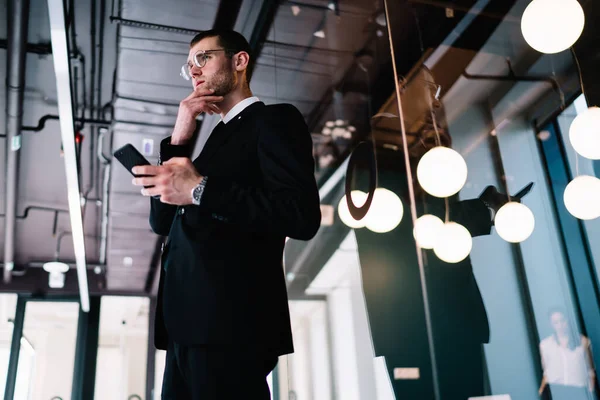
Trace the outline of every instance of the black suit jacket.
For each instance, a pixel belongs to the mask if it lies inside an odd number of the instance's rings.
[[[258,102],[249,106],[225,125],[214,130],[200,155],[193,162],[199,173],[208,177],[200,206],[191,205],[179,207],[151,200],[150,224],[155,233],[169,236],[163,251],[155,326],[155,347],[166,350],[168,340],[187,345],[224,345],[231,346],[249,344],[263,349],[272,356],[293,352],[293,348],[284,272],[282,266],[283,250],[286,236],[306,241],[315,235],[320,225],[320,202],[315,180],[311,138],[302,115],[294,106],[283,104],[268,106]],[[161,145],[161,161],[186,152],[181,147],[168,145],[168,140]]]

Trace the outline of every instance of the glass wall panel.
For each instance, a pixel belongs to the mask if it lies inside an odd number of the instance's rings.
[[[3,398],[6,384],[6,379],[8,371],[9,361],[13,331],[13,323],[15,315],[17,299],[17,294],[8,294],[2,293],[0,296],[0,398]]]
[[[389,336],[390,353],[397,353],[392,365],[388,364],[396,398],[477,399],[481,398],[524,399],[596,399],[595,357],[592,350],[599,338],[596,326],[599,322],[596,271],[594,260],[594,222],[582,222],[564,212],[566,183],[582,174],[596,175],[591,160],[579,161],[568,139],[569,127],[578,110],[587,107],[578,100],[572,105],[567,104],[577,92],[577,69],[570,51],[547,55],[535,51],[524,41],[519,22],[529,1],[518,1],[472,11],[461,37],[424,55],[424,62],[398,83],[402,98],[393,97],[394,107],[403,114],[404,126],[397,124],[398,132],[408,146],[396,154],[384,151],[378,152],[379,186],[389,185],[412,211],[394,231],[380,235],[364,230],[356,230],[367,305],[371,296],[390,294],[378,307],[369,308],[372,332],[375,336],[374,315],[389,306],[389,317],[381,321],[383,325],[394,316],[405,323],[394,329],[394,336],[405,338],[412,345],[394,344]],[[386,276],[387,280],[369,285],[364,269],[377,264],[381,268],[372,276]],[[418,380],[409,381],[407,367],[419,369]],[[399,58],[404,49],[394,46]],[[552,127],[542,129],[543,120]],[[430,220],[437,221],[437,225],[425,225]],[[549,144],[557,140],[556,151]],[[404,28],[392,25],[392,31]],[[413,123],[421,118],[424,124]]]
[[[103,296],[101,300],[100,317],[99,342],[96,372],[96,378],[95,399],[111,399],[128,398],[135,395],[145,398],[147,366],[148,323],[149,299],[144,297]],[[154,397],[160,399],[160,390]]]
[[[324,220],[317,236],[309,242],[287,241],[285,263],[296,352],[279,360],[276,398],[345,399],[590,399],[598,398],[595,366],[600,360],[600,314],[598,304],[598,219],[578,220],[565,204],[566,186],[579,175],[600,176],[597,162],[577,155],[568,137],[571,124],[588,106],[582,96],[577,65],[571,50],[542,55],[524,40],[520,22],[529,0],[503,2],[470,1],[460,5],[437,2],[379,2],[368,26],[378,40],[348,44],[356,68],[343,77],[331,74],[330,95],[325,92],[318,112],[310,112],[308,122],[313,135]],[[322,51],[335,41],[337,29],[346,22],[360,24],[357,8],[341,6],[339,16],[303,8],[300,14],[279,10],[270,38],[288,37],[300,16],[322,20],[314,32]],[[347,119],[355,127],[347,142],[342,141]],[[366,200],[371,205],[366,215],[359,210]],[[575,197],[593,196],[593,187]],[[356,111],[348,114],[349,102],[356,102]],[[354,206],[344,197],[351,189]],[[293,53],[274,45],[273,52]],[[306,61],[314,53],[306,49]]]
[[[79,315],[79,304],[74,302],[27,301],[25,308],[25,315],[16,382],[14,399],[44,400],[49,399],[71,399],[73,372],[76,346],[77,326]]]

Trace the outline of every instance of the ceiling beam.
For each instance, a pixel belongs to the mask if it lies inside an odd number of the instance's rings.
[[[251,33],[249,43],[252,50],[252,54],[257,61],[259,55],[262,50],[262,47],[273,24],[276,12],[279,6],[279,2],[275,0],[262,0],[262,4],[255,24]]]
[[[89,312],[89,302],[88,283],[86,271],[86,258],[81,201],[81,195],[79,185],[79,176],[74,127],[73,100],[71,82],[71,70],[66,27],[64,3],[62,0],[48,0],[49,19],[54,68],[56,80],[59,115],[67,184],[67,197],[77,271],[81,308],[85,312]]]
[[[213,27],[213,29],[233,29],[238,17],[243,0],[221,0],[219,6]]]
[[[447,50],[431,68],[432,75],[436,77],[436,83],[442,87],[442,98],[450,89],[462,75],[465,70],[490,38],[502,21],[501,19],[491,19],[485,16],[489,14],[506,16],[517,0],[506,0],[504,1],[491,1],[483,8],[462,33],[457,40],[452,43],[452,47]]]

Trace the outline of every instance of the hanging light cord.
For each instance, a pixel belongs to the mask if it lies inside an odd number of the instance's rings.
[[[570,49],[572,55],[575,63],[579,81],[580,85],[581,91],[585,99],[585,92],[583,80],[582,75],[581,67],[577,56],[575,50],[573,46],[571,46]],[[575,172],[577,178],[580,175],[579,164],[579,155],[577,151],[573,148],[573,150],[575,154]],[[563,104],[563,110],[564,108],[564,102]]]
[[[436,140],[437,146],[442,146],[441,139],[438,128],[437,123],[433,109],[433,101],[430,101],[430,112],[434,129],[436,136]],[[450,223],[449,212],[449,201],[447,197],[445,197],[445,216],[444,223]],[[438,100],[437,96],[438,97],[441,91],[441,86],[436,84],[437,88],[436,93],[434,100]]]
[[[570,50],[576,65],[579,80],[582,93],[585,97],[584,83],[583,82],[582,73],[579,61],[574,48],[572,45],[570,48]]]
[[[394,77],[394,82],[398,106],[403,143],[403,147],[409,193],[411,216],[414,227],[416,223],[416,203],[413,184],[414,185],[409,157],[407,138],[399,83],[397,78],[398,74],[395,58],[395,54],[391,29],[391,23],[388,0],[384,0],[384,4],[391,55]],[[422,252],[418,245],[416,249],[419,268],[421,285],[422,289],[428,341],[431,362],[434,391],[434,399],[440,400],[439,383],[432,330],[430,306],[429,306],[427,286],[425,275]]]

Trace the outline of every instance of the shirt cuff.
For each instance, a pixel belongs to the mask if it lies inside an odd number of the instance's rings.
[[[160,145],[159,160],[159,165],[167,161],[172,158],[177,157],[190,157],[192,149],[190,145],[172,145],[170,141],[171,141],[171,135],[161,141]]]

